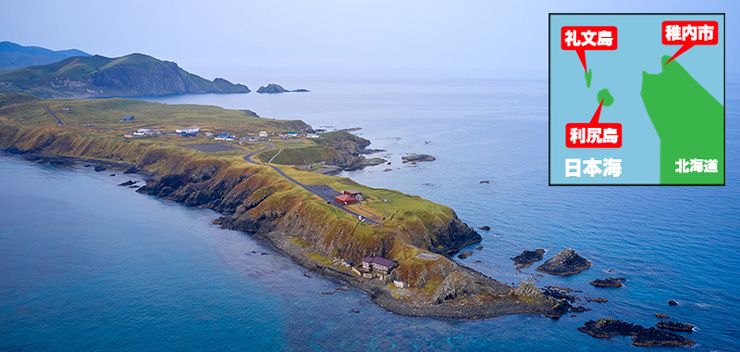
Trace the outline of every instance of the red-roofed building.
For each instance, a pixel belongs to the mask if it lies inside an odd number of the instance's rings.
[[[359,203],[357,199],[345,194],[340,195],[335,197],[335,201],[341,204],[346,205],[352,204],[356,204]]]
[[[347,195],[356,199],[359,201],[360,201],[363,199],[362,192],[355,190],[344,190],[342,193],[345,195]]]

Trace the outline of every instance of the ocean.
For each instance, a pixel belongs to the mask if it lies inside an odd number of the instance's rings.
[[[740,297],[740,200],[738,146],[740,139],[740,84],[726,84],[726,187],[549,187],[547,180],[547,80],[428,74],[422,72],[349,76],[338,73],[301,75],[285,74],[279,82],[288,89],[307,88],[311,93],[206,95],[143,98],[170,104],[205,104],[253,110],[263,117],[304,120],[315,128],[336,129],[360,127],[357,134],[372,141],[370,148],[385,149],[391,164],[340,174],[372,187],[395,189],[450,206],[470,227],[490,226],[470,258],[456,260],[507,284],[533,279],[537,286],[556,285],[584,291],[578,295],[608,298],[608,303],[583,303],[592,310],[555,320],[528,314],[478,321],[401,317],[387,312],[369,302],[368,295],[354,289],[328,296],[319,294],[340,284],[311,274],[249,234],[221,229],[211,223],[219,214],[135,193],[132,189],[115,185],[132,178],[110,170],[98,173],[79,165],[48,165],[8,155],[0,156],[0,209],[0,351],[51,350],[206,350],[385,351],[389,350],[494,351],[637,351],[628,338],[597,339],[575,330],[587,320],[609,317],[653,327],[658,312],[669,314],[672,320],[694,324],[695,351],[740,351]],[[545,259],[567,247],[592,261],[592,268],[571,277],[538,276],[533,268],[516,271],[510,257],[534,248],[546,248]],[[413,166],[401,164],[400,156],[411,152],[433,154],[438,160]],[[626,277],[623,288],[601,289],[589,285],[590,280],[612,276]],[[234,80],[245,82],[249,74],[236,72]],[[680,305],[668,306],[670,298]]]

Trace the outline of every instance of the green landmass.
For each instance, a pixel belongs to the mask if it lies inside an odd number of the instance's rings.
[[[531,313],[559,317],[570,310],[568,301],[544,296],[539,290],[519,291],[452,261],[448,255],[482,239],[480,235],[461,221],[450,207],[392,190],[371,188],[348,179],[304,171],[296,167],[255,163],[261,156],[252,156],[249,163],[244,156],[266,148],[259,142],[214,141],[213,137],[189,137],[171,133],[137,138],[125,138],[124,134],[140,128],[169,131],[193,125],[201,126],[202,130],[254,136],[263,130],[273,137],[285,131],[310,131],[310,126],[301,121],[286,121],[263,118],[248,110],[230,110],[209,106],[159,104],[119,98],[90,100],[56,99],[43,100],[24,94],[0,95],[0,147],[14,153],[61,156],[82,159],[89,163],[121,163],[152,174],[150,180],[137,191],[190,205],[213,209],[224,215],[216,221],[223,227],[256,233],[301,265],[359,288],[370,294],[370,298],[388,310],[404,315],[467,318],[480,318],[519,313]],[[322,136],[313,142],[303,140],[296,142],[268,137],[277,149],[293,149],[302,158],[300,150],[323,148],[361,148],[346,133],[334,132]],[[382,256],[400,263],[389,276],[382,279],[362,279],[353,271],[340,265],[342,260],[351,260],[358,264],[367,256]],[[363,221],[312,193],[301,185],[329,187],[337,191],[352,189],[361,191],[364,197],[362,203],[345,207],[375,222]],[[207,143],[224,143],[234,147],[206,153],[202,145]],[[394,280],[404,281],[407,285],[402,294],[386,285]],[[120,122],[121,116],[135,114],[135,121]],[[292,148],[291,142],[305,146]],[[51,113],[65,123],[60,125]]]
[[[592,71],[590,68],[585,74],[585,78],[587,86],[587,88],[590,88],[592,77]]]
[[[12,70],[34,65],[43,65],[59,61],[74,56],[90,56],[90,54],[84,52],[76,49],[60,50],[56,51],[36,46],[24,46],[6,41],[0,42],[0,70]]]
[[[612,105],[614,101],[613,97],[610,93],[608,89],[601,89],[597,94],[597,102],[601,102],[603,98],[603,106],[607,107]]]
[[[646,109],[660,139],[660,184],[724,184],[724,107],[682,67],[676,59],[666,64],[670,57],[662,56],[662,73],[650,74],[643,72],[641,95]],[[717,160],[717,173],[697,172],[679,173],[675,170],[680,167],[675,163],[682,159],[689,160],[695,158]]]
[[[97,55],[88,57],[80,56],[71,57],[51,64],[27,67],[0,73],[0,93],[24,93],[42,97],[70,97],[74,98],[188,94],[201,93],[248,93],[249,89],[244,85],[232,83],[219,77],[211,81],[185,71],[173,62],[163,61],[144,54],[132,54],[117,58],[109,58]]]

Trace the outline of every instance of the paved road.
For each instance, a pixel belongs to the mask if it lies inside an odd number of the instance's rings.
[[[44,106],[51,115],[56,119],[58,124],[61,125],[65,125],[65,123],[60,120],[52,111],[48,105],[44,105]]]
[[[356,218],[359,218],[360,214],[348,209],[341,204],[336,202],[333,198],[340,193],[326,185],[305,185],[298,181],[287,175],[281,170],[275,166],[261,163],[251,160],[251,157],[264,152],[274,149],[274,146],[268,143],[263,143],[259,142],[259,144],[265,145],[267,148],[260,151],[254,152],[244,157],[245,161],[258,165],[268,166],[276,171],[282,176],[321,198],[333,205],[352,215]],[[364,220],[371,223],[376,224],[377,222],[369,218],[363,217]]]

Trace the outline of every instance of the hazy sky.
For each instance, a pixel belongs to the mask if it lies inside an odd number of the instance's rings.
[[[547,71],[547,24],[549,12],[726,12],[727,72],[738,72],[739,48],[737,35],[740,31],[737,21],[740,5],[738,1],[564,1],[338,1],[277,0],[269,1],[152,1],[56,1],[24,0],[20,1],[3,1],[0,5],[0,40],[58,49],[77,48],[90,53],[115,56],[138,52],[177,62],[183,67],[235,66],[267,70],[289,67],[306,69],[332,67],[354,69],[377,68],[437,68],[538,70]]]

